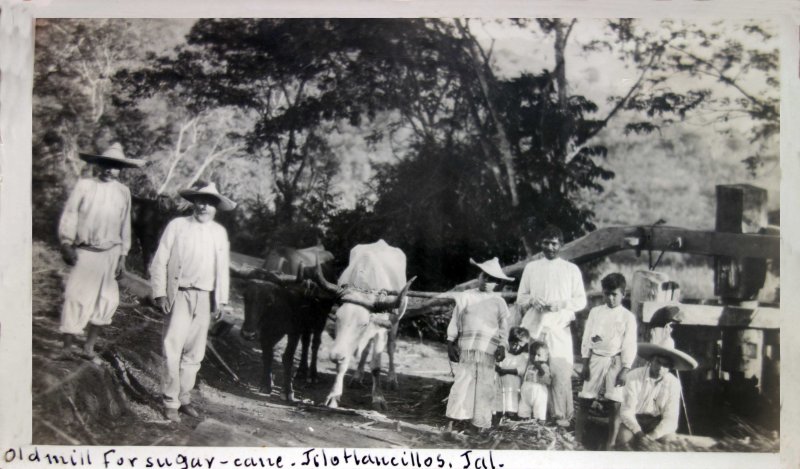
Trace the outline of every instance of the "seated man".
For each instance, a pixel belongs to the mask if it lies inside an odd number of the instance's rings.
[[[697,362],[689,355],[676,349],[663,347],[655,344],[638,343],[638,355],[649,361],[646,366],[634,369],[628,374],[621,411],[621,424],[616,444],[623,445],[648,441],[668,441],[677,430],[681,395],[681,385],[679,379],[668,371],[672,369],[681,371],[697,368]]]

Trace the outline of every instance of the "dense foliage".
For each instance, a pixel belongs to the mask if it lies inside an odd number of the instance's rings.
[[[753,122],[752,141],[773,142],[777,129],[777,51],[746,39],[771,37],[764,26],[745,22],[729,35],[723,25],[701,26],[666,21],[651,29],[635,20],[606,20],[592,41],[576,42],[577,20],[539,19],[488,23],[534,36],[554,58],[552,65],[501,74],[490,39],[477,32],[478,21],[430,19],[206,19],[193,22],[184,37],[172,38],[176,47],[155,44],[169,29],[166,23],[125,20],[39,22],[37,41],[34,168],[35,206],[42,211],[34,233],[49,238],[65,191],[82,170],[77,149],[99,149],[112,140],[121,140],[130,155],[146,157],[152,165],[126,177],[136,195],[175,194],[178,189],[200,178],[211,179],[241,203],[236,212],[220,216],[229,229],[235,250],[257,255],[277,243],[302,247],[322,241],[344,263],[352,245],[382,238],[404,249],[409,258],[409,271],[420,275],[420,288],[446,288],[469,277],[468,259],[499,256],[504,264],[534,253],[536,233],[547,223],[558,223],[571,238],[595,228],[592,202],[614,176],[606,163],[608,137],[598,138],[618,120],[619,136],[648,134],[700,114],[720,122],[743,116]],[[576,93],[567,67],[581,58],[601,54],[626,66],[634,79],[622,93],[612,92],[601,103]],[[332,143],[334,134],[347,141],[363,140],[367,152],[390,154],[390,158],[366,162],[372,173],[354,208],[339,203],[343,150]],[[768,144],[745,162],[756,171],[773,149]],[[760,72],[769,91],[750,91],[746,76]],[[676,74],[697,80],[690,85],[672,86]],[[714,91],[701,78],[709,77],[729,93]]]

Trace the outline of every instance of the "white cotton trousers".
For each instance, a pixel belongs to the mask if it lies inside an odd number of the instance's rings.
[[[455,377],[447,402],[446,417],[458,420],[471,420],[472,424],[480,428],[490,428],[495,392],[494,385],[495,375],[494,364],[485,359],[485,362],[478,363],[470,361],[465,363],[458,363],[455,367]]]
[[[547,413],[548,396],[549,392],[548,386],[535,382],[527,381],[522,384],[520,392],[519,411],[518,415],[522,418],[533,418],[539,420],[545,420]]]
[[[589,381],[584,381],[582,390],[578,393],[578,397],[586,399],[597,399],[603,397],[608,400],[619,402],[623,402],[624,386],[616,386],[616,380],[622,368],[622,364],[620,355],[609,357],[597,355],[592,355],[589,362],[590,376]]]
[[[77,260],[75,265],[71,271],[66,284],[64,295],[64,303],[61,316],[60,332],[75,335],[80,334],[89,323],[100,326],[109,325],[119,303],[119,290],[115,275],[119,261],[121,250],[121,246],[115,246],[107,250],[98,252],[80,248],[76,249]]]
[[[163,351],[165,366],[162,385],[165,407],[178,409],[181,405],[187,405],[191,402],[190,393],[195,385],[196,377],[205,354],[207,337],[210,320],[210,292],[199,290],[179,290],[175,298],[164,336]]]

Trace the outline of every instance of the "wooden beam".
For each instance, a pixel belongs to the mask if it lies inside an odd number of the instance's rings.
[[[654,313],[659,309],[665,306],[678,306],[685,317],[680,324],[684,326],[699,326],[734,327],[756,329],[780,329],[781,312],[779,308],[760,306],[753,308],[734,306],[686,304],[681,303],[648,301],[644,303],[643,312],[643,322],[649,323]]]
[[[736,258],[761,258],[780,259],[780,239],[779,235],[726,233],[713,231],[692,230],[683,228],[666,226],[628,226],[602,228],[566,244],[561,248],[560,255],[563,259],[579,264],[610,255],[616,252],[633,249],[640,250],[666,251],[711,256],[726,256]],[[506,275],[518,277],[529,262],[543,258],[542,252],[502,269]],[[476,279],[455,286],[453,291],[462,291],[477,286]]]

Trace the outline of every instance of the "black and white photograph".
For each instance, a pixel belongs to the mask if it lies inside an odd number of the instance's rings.
[[[371,18],[36,18],[34,24],[31,165],[31,426],[34,445],[481,449],[490,450],[771,453],[781,452],[781,22],[770,19],[682,17],[671,18],[465,17]]]

